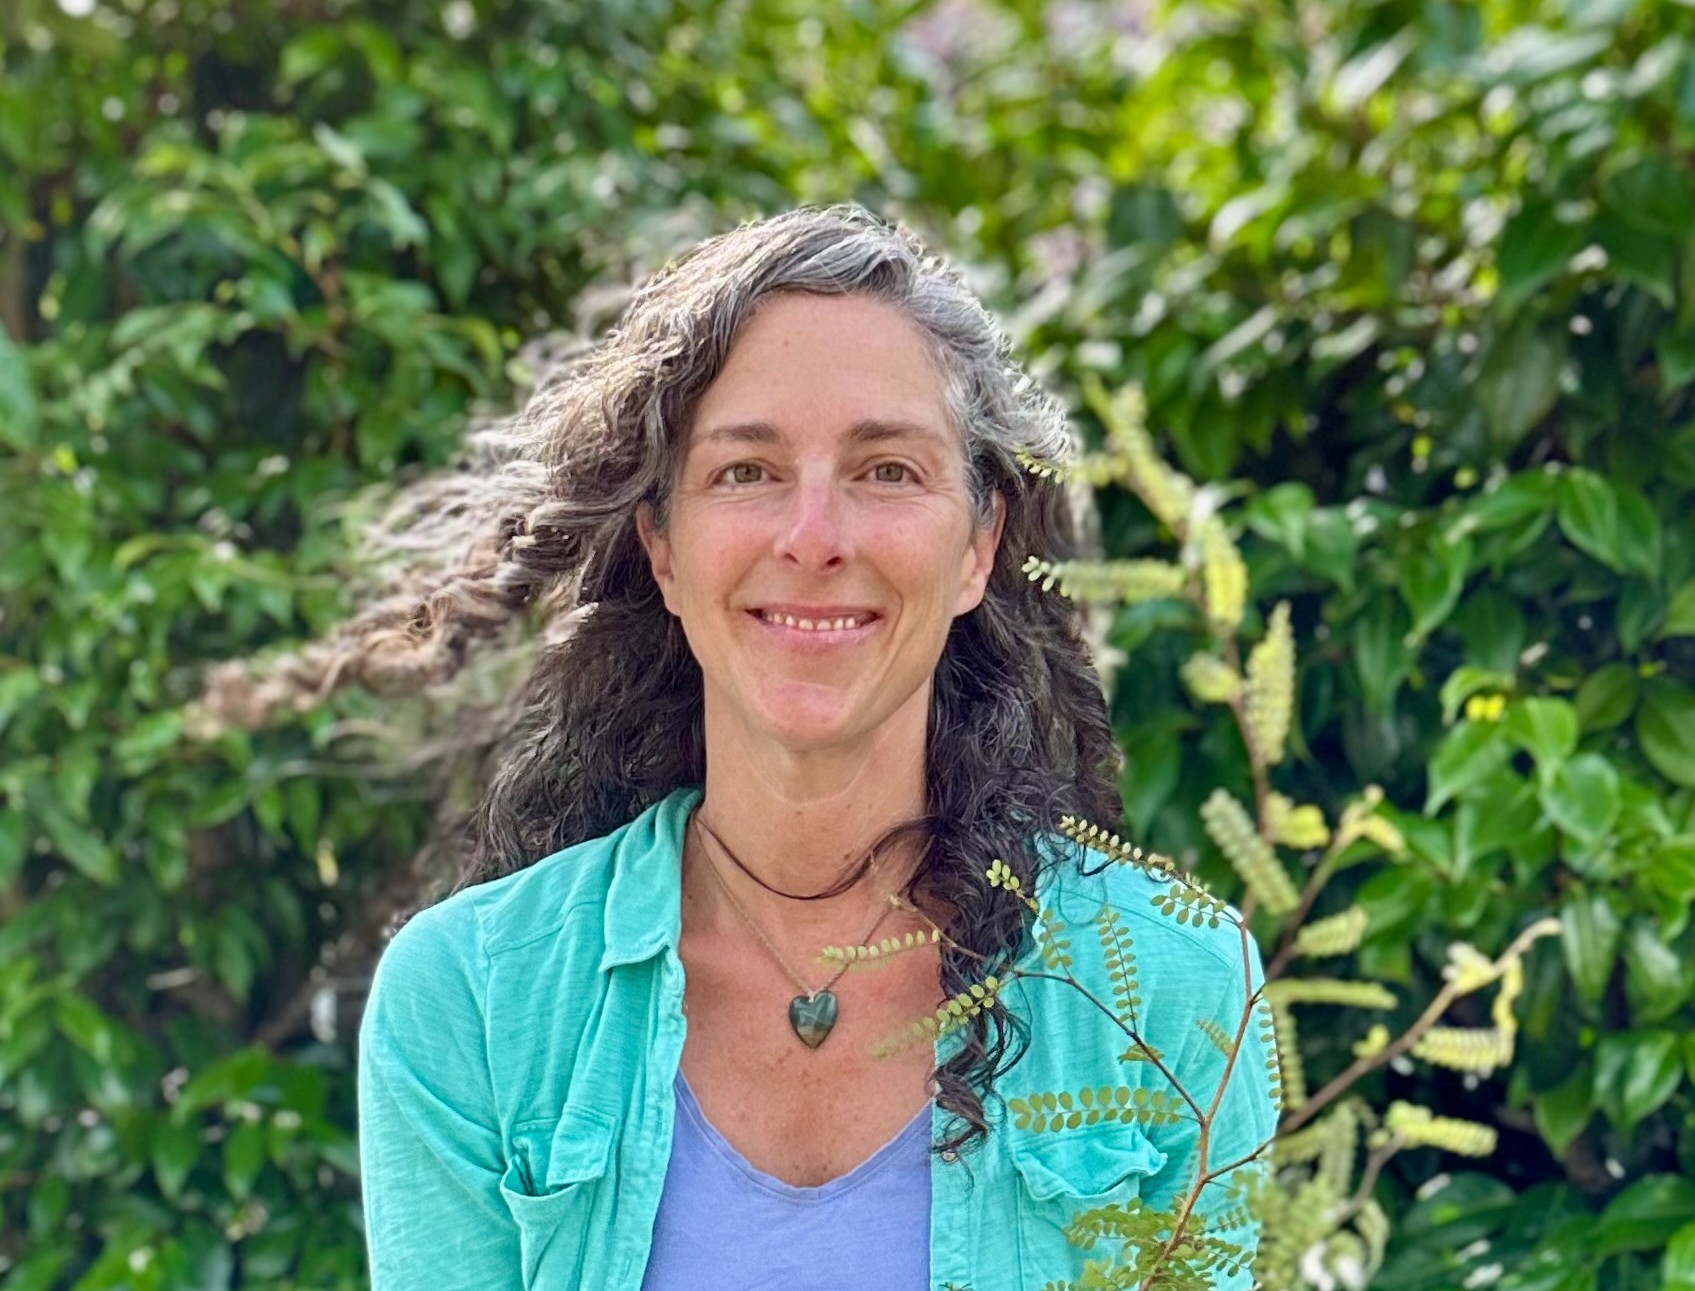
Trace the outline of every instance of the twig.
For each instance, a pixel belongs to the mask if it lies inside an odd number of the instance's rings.
[[[1399,1133],[1395,1133],[1369,1155],[1356,1190],[1344,1207],[1333,1218],[1338,1227],[1354,1216],[1370,1197],[1379,1176],[1386,1162],[1405,1145],[1405,1140]]]
[[[1291,1133],[1306,1123],[1365,1075],[1409,1051],[1436,1022],[1457,997],[1469,992],[1460,991],[1456,982],[1449,980],[1406,1032],[1379,1052],[1357,1059],[1307,1101],[1287,1115],[1282,1126],[1282,1133]],[[1497,972],[1503,971],[1506,960],[1521,956],[1538,938],[1560,930],[1558,920],[1544,919],[1526,927],[1494,962]]]

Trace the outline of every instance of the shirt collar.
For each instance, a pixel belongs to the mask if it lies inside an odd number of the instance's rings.
[[[640,962],[676,945],[680,937],[681,861],[683,834],[690,814],[705,792],[698,786],[685,786],[670,793],[633,820],[624,830],[615,847],[604,910],[604,950],[599,967],[603,973],[616,966]]]

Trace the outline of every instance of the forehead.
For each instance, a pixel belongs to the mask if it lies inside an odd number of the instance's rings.
[[[958,447],[947,403],[945,379],[922,333],[900,310],[866,297],[786,295],[767,301],[742,328],[719,374],[697,402],[689,430],[688,448],[725,445],[766,444],[821,437],[853,444],[905,441],[915,446]]]

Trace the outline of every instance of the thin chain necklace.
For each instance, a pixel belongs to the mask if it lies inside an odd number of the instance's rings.
[[[813,988],[796,972],[736,897],[713,861],[707,856],[705,866],[735,911],[801,993],[791,1000],[788,1011],[790,1025],[801,1042],[811,1049],[819,1047],[832,1031],[837,1021],[839,1010],[837,997],[831,989],[850,966],[845,961],[821,987]],[[893,905],[885,900],[879,915],[857,944],[867,944],[893,910]]]

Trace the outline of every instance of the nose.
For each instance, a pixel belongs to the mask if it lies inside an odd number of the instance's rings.
[[[844,564],[854,549],[844,510],[847,501],[840,496],[836,481],[829,474],[803,474],[788,493],[778,527],[775,549],[778,557],[809,570],[825,570]]]

